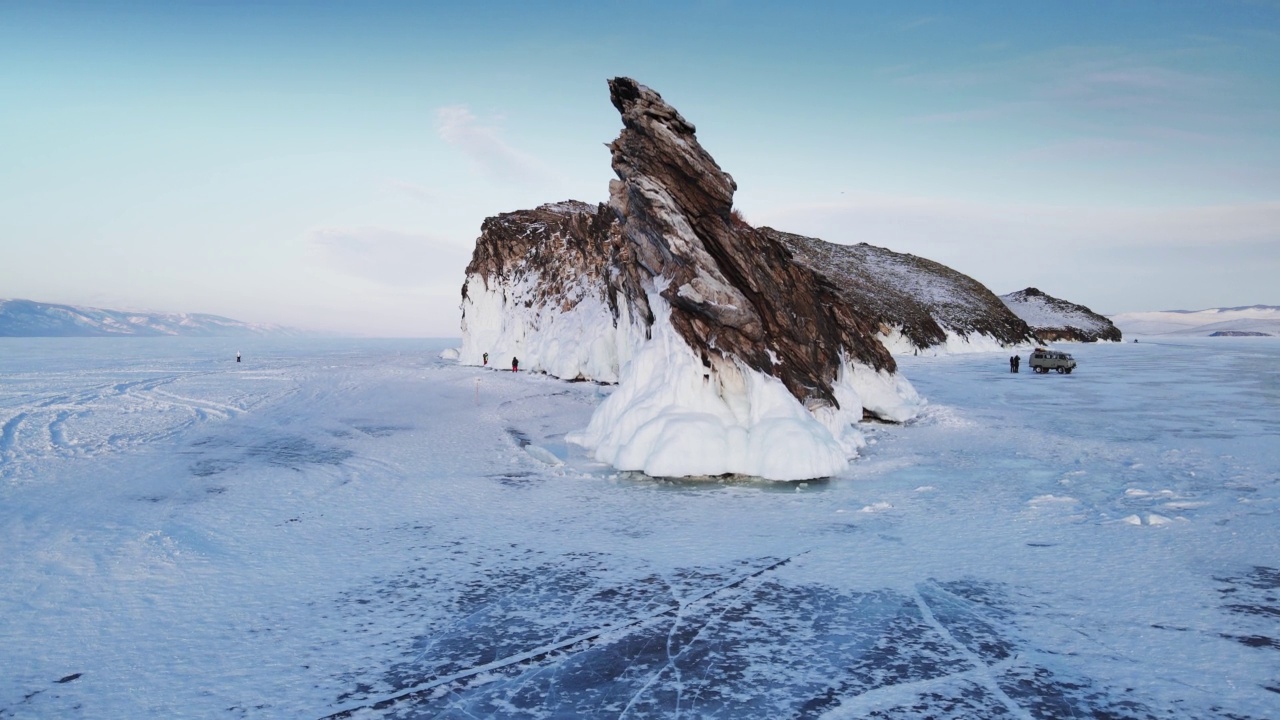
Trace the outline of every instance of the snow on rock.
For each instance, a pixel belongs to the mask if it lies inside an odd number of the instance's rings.
[[[1035,288],[1030,287],[999,297],[1005,304],[1031,327],[1040,342],[1071,341],[1093,342],[1101,340],[1120,342],[1123,334],[1108,318],[1093,312],[1089,308],[1050,296]]]
[[[942,340],[926,347],[921,347],[903,333],[903,328],[896,326],[882,327],[878,338],[894,356],[911,355],[936,356],[975,353],[999,352],[1025,343],[1019,342],[1012,345],[988,334],[975,332],[967,335],[959,334],[953,331],[946,332]]]
[[[896,363],[879,338],[869,315],[821,273],[799,261],[775,232],[749,227],[731,212],[735,184],[696,141],[695,128],[654,91],[626,77],[610,80],[611,101],[621,114],[625,129],[611,145],[614,173],[609,202],[598,207],[570,200],[486,219],[464,283],[461,362],[506,367],[518,356],[521,367],[563,378],[621,383],[617,391],[600,406],[588,429],[574,437],[617,468],[664,476],[739,474],[789,480],[823,477],[843,470],[862,441],[854,425],[865,415],[898,423],[912,418],[924,403],[907,381],[896,374]]]

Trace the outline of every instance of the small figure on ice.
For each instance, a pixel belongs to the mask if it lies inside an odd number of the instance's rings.
[[[517,372],[519,364],[518,358],[513,356],[512,361],[512,373]]]
[[[236,362],[239,363],[241,362],[241,355],[239,351],[237,351],[236,356]]]
[[[485,366],[487,366],[488,362],[488,358],[489,356],[487,352],[484,352],[482,358],[484,367]]]
[[[1019,373],[1020,356],[1016,355],[1010,357],[1010,373]]]

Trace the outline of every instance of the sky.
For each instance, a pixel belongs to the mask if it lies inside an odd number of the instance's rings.
[[[1105,313],[1280,303],[1280,2],[796,2],[598,0],[594,2],[194,2],[0,3],[0,297],[133,310],[201,312],[346,335],[457,337],[464,270],[485,217],[565,199],[604,202],[612,173],[606,146],[622,128],[605,80],[625,74],[658,91],[698,128],[698,139],[739,184],[735,203],[750,222],[842,243],[866,242],[944,262],[1001,294],[1031,286]]]

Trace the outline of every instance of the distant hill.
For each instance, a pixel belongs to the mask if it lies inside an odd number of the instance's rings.
[[[1001,300],[1017,315],[1029,325],[1042,343],[1064,340],[1071,341],[1094,342],[1101,340],[1118,342],[1122,340],[1122,332],[1107,318],[1092,311],[1087,307],[1053,297],[1033,287],[1000,296]]]
[[[44,303],[20,299],[0,299],[0,337],[78,337],[145,336],[234,337],[274,335],[301,335],[299,331],[272,325],[254,324],[209,314],[178,314],[134,312]]]
[[[1179,310],[1122,313],[1110,316],[1113,322],[1128,335],[1224,336],[1259,335],[1280,336],[1280,306],[1255,305],[1249,306],[1210,309],[1193,311]]]

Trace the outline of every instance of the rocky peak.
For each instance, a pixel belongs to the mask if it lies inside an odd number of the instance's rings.
[[[671,308],[671,323],[688,345],[711,364],[736,360],[755,370],[778,377],[796,398],[808,404],[836,404],[832,391],[842,356],[878,370],[896,370],[892,357],[874,337],[874,330],[825,277],[794,261],[791,253],[781,241],[732,219],[732,204],[736,183],[697,142],[695,128],[655,92],[627,77],[609,80],[612,104],[620,111],[625,129],[610,146],[617,179],[611,183],[609,204],[619,219],[622,244],[635,261],[621,265],[621,284],[631,301],[640,305],[638,316],[652,318],[643,289],[657,287]]]

